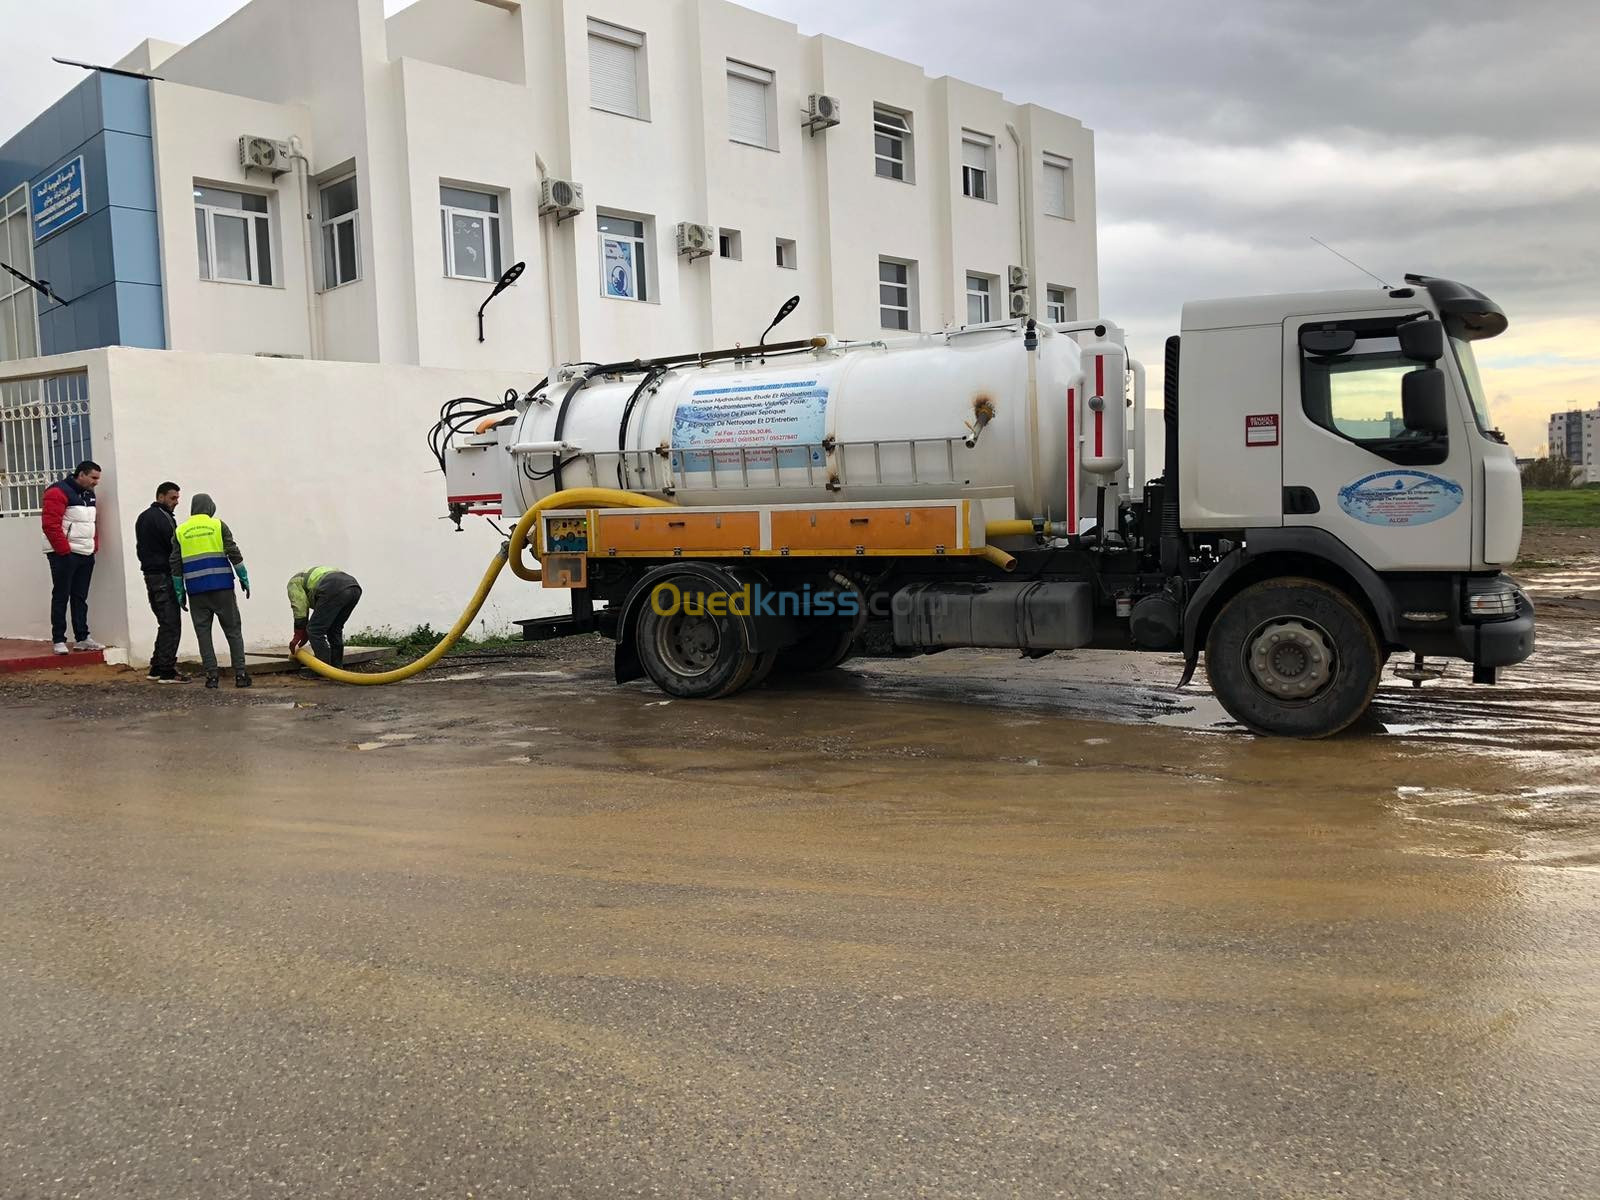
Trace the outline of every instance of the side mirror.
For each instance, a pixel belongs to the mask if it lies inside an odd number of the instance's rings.
[[[1448,424],[1443,372],[1437,368],[1429,367],[1407,372],[1402,378],[1402,410],[1405,430],[1443,436],[1448,433]]]
[[[1437,321],[1429,319],[1411,321],[1398,327],[1398,339],[1402,353],[1408,358],[1419,361],[1432,363],[1438,361],[1444,354],[1444,338],[1442,325]]]

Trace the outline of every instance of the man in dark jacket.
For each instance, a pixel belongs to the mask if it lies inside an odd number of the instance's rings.
[[[52,579],[51,616],[53,651],[59,655],[70,653],[66,636],[69,603],[76,642],[70,649],[95,652],[106,648],[92,637],[88,626],[88,593],[98,547],[97,516],[95,490],[103,472],[98,464],[86,460],[78,464],[72,475],[46,488],[41,501],[41,528]]]
[[[180,683],[188,680],[177,671],[176,658],[181,635],[181,612],[173,586],[170,559],[176,522],[173,514],[180,500],[180,487],[167,480],[158,486],[154,502],[138,517],[135,527],[137,555],[146,587],[148,600],[159,625],[147,678],[158,683]]]

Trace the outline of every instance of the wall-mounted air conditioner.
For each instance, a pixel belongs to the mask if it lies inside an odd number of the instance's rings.
[[[1009,286],[1012,291],[1027,289],[1030,285],[1030,276],[1026,267],[1013,265],[1008,268],[1008,276]]]
[[[539,211],[542,216],[551,213],[557,214],[558,222],[583,211],[585,206],[583,186],[578,183],[562,179],[546,178],[541,181]]]
[[[1009,304],[1011,317],[1016,318],[1025,317],[1029,315],[1031,304],[1030,294],[1026,288],[1011,291]]]
[[[811,94],[808,99],[807,116],[802,126],[809,130],[814,137],[819,130],[837,126],[840,122],[840,105],[837,97],[825,94]]]
[[[676,241],[678,254],[692,261],[698,258],[709,256],[713,253],[716,243],[716,230],[709,225],[690,222],[679,222],[676,227]]]
[[[246,170],[259,170],[276,177],[292,170],[292,149],[287,141],[251,135],[241,135],[238,140],[240,166]]]

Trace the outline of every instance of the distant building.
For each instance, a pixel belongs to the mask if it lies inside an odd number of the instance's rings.
[[[1591,410],[1570,410],[1550,415],[1548,426],[1548,452],[1551,457],[1564,457],[1580,468],[1579,483],[1600,483],[1600,447],[1596,447],[1600,436],[1600,404]]]

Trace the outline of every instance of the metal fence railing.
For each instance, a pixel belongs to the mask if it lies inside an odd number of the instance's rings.
[[[39,513],[44,490],[69,472],[79,462],[92,456],[88,378],[85,370],[79,369],[42,376],[14,379],[0,378],[0,518],[33,516]]]

